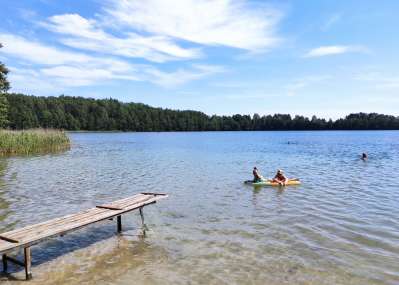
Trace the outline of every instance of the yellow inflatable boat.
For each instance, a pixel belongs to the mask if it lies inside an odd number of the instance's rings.
[[[252,180],[249,180],[244,182],[246,184],[256,186],[281,186],[279,183],[273,182],[270,180],[265,180],[257,182],[253,182]],[[301,183],[299,179],[289,179],[288,182],[287,181],[285,185],[288,186],[296,185],[300,185]]]

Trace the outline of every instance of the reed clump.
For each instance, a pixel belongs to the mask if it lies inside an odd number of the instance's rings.
[[[66,150],[70,148],[70,140],[68,136],[64,131],[51,129],[32,129],[30,130],[0,130],[0,156],[19,155],[26,155],[40,153],[56,152]]]

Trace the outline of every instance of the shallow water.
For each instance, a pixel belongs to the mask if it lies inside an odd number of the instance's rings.
[[[142,191],[167,192],[170,197],[144,209],[147,226],[150,230],[146,239],[140,237],[140,220],[136,212],[123,216],[124,233],[117,236],[115,222],[104,222],[33,247],[33,279],[30,284],[297,284],[399,284],[399,182],[396,175],[399,165],[399,132],[382,132],[226,132],[204,133],[71,133],[73,145],[70,151],[61,154],[27,157],[18,157],[0,161],[0,232],[86,209],[100,203],[119,199]],[[302,186],[282,188],[259,188],[243,185],[242,181],[250,178],[253,165],[258,166],[264,176],[271,176],[277,168],[283,168],[288,176],[302,178]],[[1,284],[17,284],[24,274],[19,268],[11,267],[12,277],[0,276]],[[371,158],[366,162],[359,160],[359,154],[366,150]]]

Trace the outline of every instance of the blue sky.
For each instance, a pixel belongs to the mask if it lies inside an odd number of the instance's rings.
[[[214,0],[89,0],[85,1],[47,0],[2,0],[0,15],[0,41],[4,46],[0,51],[0,60],[9,67],[12,91],[45,96],[62,94],[98,98],[114,98],[127,102],[141,102],[156,106],[178,109],[194,109],[210,114],[261,114],[286,113],[329,118],[337,118],[352,112],[376,112],[399,115],[399,16],[399,0],[374,1],[298,0],[286,1]]]

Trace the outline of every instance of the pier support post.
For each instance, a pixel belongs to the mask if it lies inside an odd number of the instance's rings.
[[[122,227],[121,216],[119,216],[121,215],[117,216],[117,230],[119,233],[122,232]]]
[[[7,255],[5,254],[3,254],[2,257],[3,268],[3,272],[6,273],[8,269]]]
[[[30,280],[32,278],[31,267],[31,248],[29,247],[25,247],[24,249],[24,253],[25,257],[24,262],[25,270],[26,280]]]
[[[142,225],[144,227],[145,226],[144,219],[143,209],[141,206],[139,209]]]
[[[139,210],[140,215],[142,224],[142,229],[143,237],[147,236],[146,235],[146,227],[144,219],[143,208],[144,207],[140,207]]]

